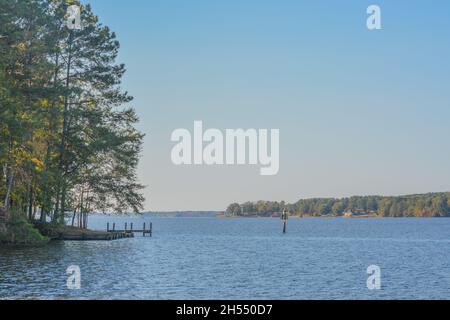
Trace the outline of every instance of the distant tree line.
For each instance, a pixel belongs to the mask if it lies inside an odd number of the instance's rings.
[[[354,196],[346,198],[324,198],[302,199],[292,204],[288,204],[283,201],[279,202],[275,201],[268,201],[246,202],[242,204],[234,203],[230,204],[225,212],[228,214],[241,215],[254,215],[269,216],[276,215],[284,209],[288,210],[291,214],[298,214],[318,216],[340,216],[346,213],[359,214],[378,214],[385,217],[445,217],[450,216],[450,192],[446,193],[433,193],[391,197],[379,196]]]

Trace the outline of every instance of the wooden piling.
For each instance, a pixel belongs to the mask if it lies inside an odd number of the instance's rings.
[[[128,224],[126,221],[124,224],[124,229],[116,229],[115,227],[115,223],[112,223],[112,228],[110,227],[111,223],[107,223],[106,233],[110,233],[112,239],[117,239],[134,237],[134,234],[142,232],[142,236],[146,238],[147,234],[151,237],[152,235],[152,225],[151,221],[147,226],[146,222],[143,222],[143,228],[140,230],[139,228],[135,229],[133,223],[131,222]],[[107,239],[110,237],[106,237]]]
[[[286,226],[287,222],[288,214],[286,211],[286,209],[283,209],[281,216],[281,217],[283,224],[283,234],[287,233],[286,232]]]

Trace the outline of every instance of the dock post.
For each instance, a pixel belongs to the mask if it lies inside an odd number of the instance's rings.
[[[283,226],[283,234],[286,233],[286,226],[287,222],[288,214],[286,211],[286,209],[283,209],[281,217],[282,218]]]
[[[113,231],[115,231],[115,223],[113,223]]]
[[[132,232],[133,228],[133,223],[130,223],[130,229]]]
[[[150,222],[150,230],[149,228],[150,232],[150,237],[152,237],[152,222]]]
[[[109,232],[109,221],[107,224],[107,232]]]
[[[125,222],[125,233],[127,230],[127,222]]]
[[[145,228],[146,224],[144,221],[143,226],[143,237],[145,237]]]

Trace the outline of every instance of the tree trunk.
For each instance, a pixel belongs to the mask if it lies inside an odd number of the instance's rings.
[[[56,97],[52,96],[52,101],[50,114],[49,125],[49,130],[50,136],[47,142],[47,147],[45,159],[45,169],[47,174],[45,176],[45,184],[46,188],[45,193],[43,198],[44,200],[43,207],[45,209],[40,211],[43,212],[46,210],[50,211],[51,203],[51,198],[50,191],[51,187],[49,181],[49,170],[51,153],[54,147],[53,133],[54,131],[56,119]],[[53,89],[55,89],[57,84],[58,79],[59,67],[59,52],[57,52],[55,58],[55,67],[53,77]]]
[[[11,194],[13,186],[14,176],[13,172],[9,169],[9,172],[7,176],[7,189],[4,200],[4,205],[7,211],[10,207],[10,204]]]
[[[57,194],[58,194],[58,198],[61,194],[61,200],[59,204],[60,206],[60,210],[56,210],[55,213],[54,220],[58,219],[59,212],[64,216],[65,206],[65,197],[66,193],[65,178],[63,174],[64,169],[65,154],[67,133],[68,129],[68,117],[69,97],[69,93],[66,91],[64,99],[63,122],[63,129],[61,138],[60,151],[59,167],[59,171],[61,175],[62,183],[60,181]],[[71,29],[69,37],[69,47],[67,64],[66,73],[66,89],[68,89],[70,85],[70,74],[72,58],[71,52],[72,50],[73,36],[73,32]]]
[[[46,220],[46,212],[45,208],[41,208],[40,219],[41,222],[45,222]]]
[[[84,190],[82,190],[81,193],[80,206],[79,221],[78,226],[81,228],[83,228],[83,218],[82,220],[84,209]]]
[[[37,210],[37,206],[34,206],[32,217],[33,222],[34,221],[36,216]]]
[[[34,188],[30,187],[29,197],[28,214],[29,220],[32,221],[33,217],[33,189]]]
[[[71,221],[71,225],[73,228],[74,224],[74,223],[76,215],[76,208],[73,213],[72,219]]]

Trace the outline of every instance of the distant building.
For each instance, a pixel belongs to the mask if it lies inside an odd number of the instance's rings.
[[[346,217],[350,217],[354,215],[354,213],[350,211],[351,212],[344,212],[343,216]]]
[[[352,211],[348,211],[344,213],[343,214],[344,217],[360,216],[365,215],[378,215],[378,212],[373,210],[366,212],[359,210],[356,210]]]

